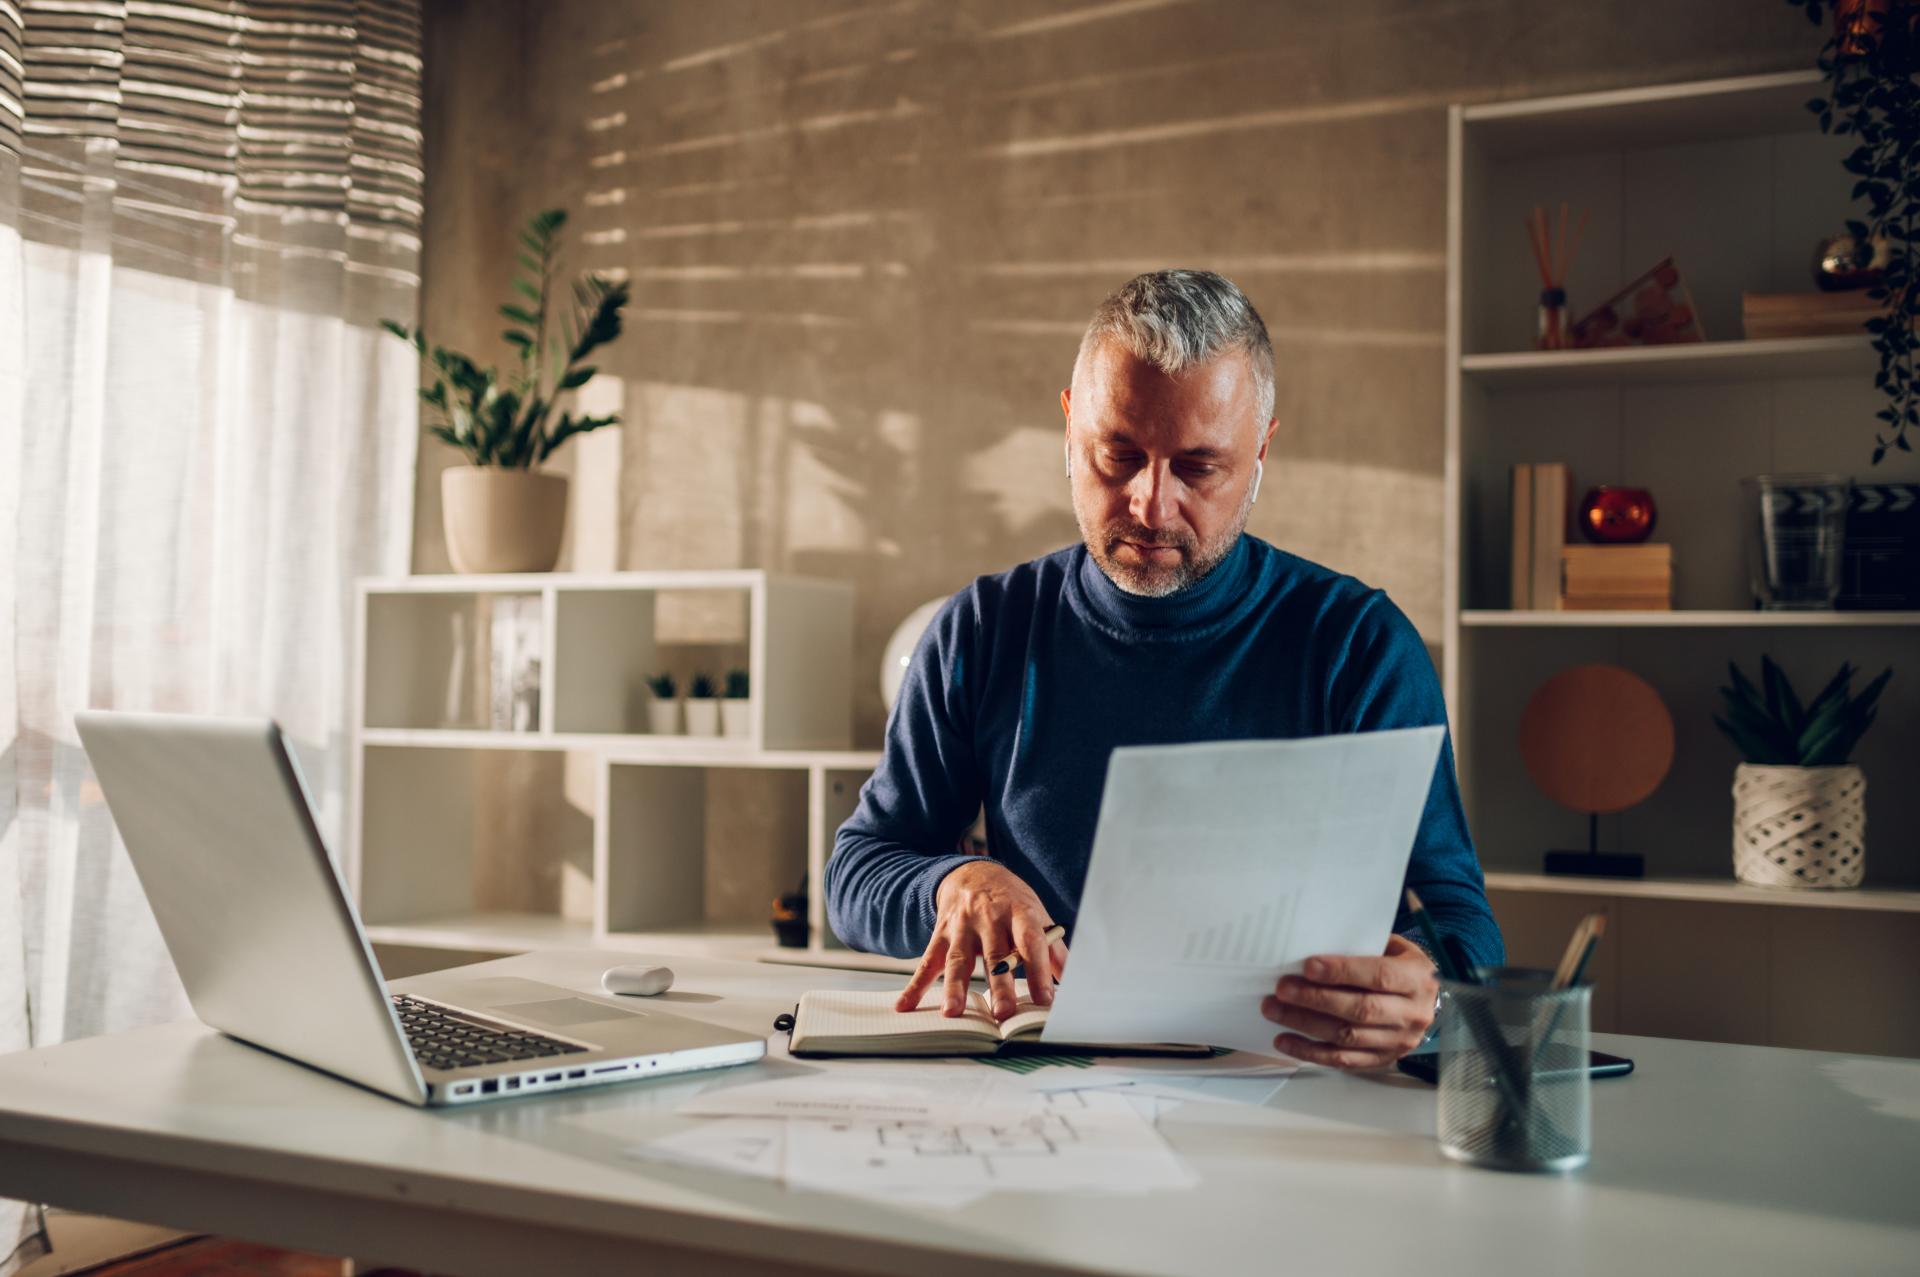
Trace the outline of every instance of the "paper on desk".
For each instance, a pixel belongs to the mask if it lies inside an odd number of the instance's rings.
[[[1120,1096],[1094,1091],[1036,1095],[1033,1109],[1026,1117],[962,1122],[870,1122],[796,1121],[787,1123],[787,1180],[791,1186],[860,1194],[1010,1191],[1139,1193],[1192,1187],[1198,1179],[1153,1128],[1152,1120]]]
[[[963,1121],[985,1116],[1020,1116],[1031,1109],[1030,1097],[1007,1078],[982,1070],[932,1064],[918,1069],[826,1069],[800,1076],[708,1089],[677,1106],[681,1115],[884,1121]]]
[[[1258,1010],[1277,979],[1316,953],[1381,953],[1391,929],[1414,836],[1431,786],[1444,729],[1435,726],[1294,740],[1119,748],[1112,755],[1076,926],[1069,974],[1060,984],[1042,1039],[1051,1042],[1204,1042],[1271,1056],[1276,1029]]]
[[[784,1180],[786,1123],[780,1119],[750,1118],[722,1118],[699,1122],[685,1130],[662,1136],[628,1149],[632,1157],[720,1170],[756,1179],[779,1181]]]
[[[786,1151],[789,1120],[777,1118],[717,1118],[703,1120],[688,1129],[659,1137],[626,1150],[635,1159],[718,1171],[779,1184],[786,1183]],[[867,1195],[895,1204],[950,1208],[964,1205],[989,1191],[986,1187],[926,1188],[896,1184],[875,1189]]]

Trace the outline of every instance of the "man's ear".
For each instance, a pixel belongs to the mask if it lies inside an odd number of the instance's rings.
[[[1070,388],[1062,390],[1060,397],[1061,408],[1070,428],[1071,421],[1070,400]]]
[[[1257,460],[1264,462],[1272,438],[1277,429],[1277,417],[1270,419],[1261,435],[1259,447],[1256,456]]]

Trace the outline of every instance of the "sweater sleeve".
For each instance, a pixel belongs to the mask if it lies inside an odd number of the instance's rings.
[[[956,851],[979,808],[982,794],[974,748],[968,683],[977,612],[972,590],[950,600],[935,616],[917,647],[889,718],[881,763],[862,790],[857,808],[839,830],[825,876],[828,922],[837,936],[852,948],[899,957],[919,956],[928,944],[935,920],[935,892],[946,873],[971,860],[986,859]]]
[[[1352,631],[1330,688],[1334,718],[1342,731],[1356,732],[1447,724],[1445,705],[1432,663],[1415,628],[1384,594],[1372,594]],[[1449,730],[1445,737],[1410,858],[1405,885],[1417,892],[1441,935],[1456,938],[1476,966],[1493,966],[1504,962],[1504,943],[1484,891],[1483,876],[1463,812]],[[1403,901],[1396,915],[1395,930],[1418,942],[1417,929]]]

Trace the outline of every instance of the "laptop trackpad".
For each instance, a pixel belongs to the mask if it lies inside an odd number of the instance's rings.
[[[579,997],[562,997],[538,1001],[493,1006],[487,1009],[495,1015],[561,1028],[592,1022],[612,1020],[645,1014],[611,1007]]]

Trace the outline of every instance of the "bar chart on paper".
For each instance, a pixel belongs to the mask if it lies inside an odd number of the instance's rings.
[[[1182,964],[1198,966],[1275,969],[1283,962],[1288,948],[1296,897],[1289,892],[1260,898],[1248,906],[1187,932],[1178,958]]]

